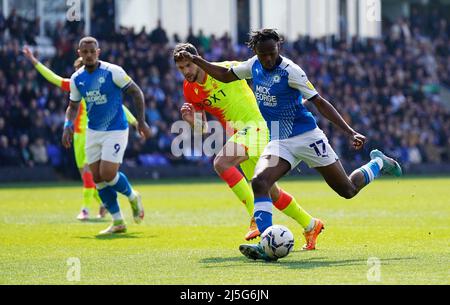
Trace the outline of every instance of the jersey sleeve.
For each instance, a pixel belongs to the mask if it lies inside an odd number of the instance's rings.
[[[111,65],[111,70],[113,82],[120,88],[124,90],[132,83],[132,79],[128,76],[124,69],[120,67],[115,65]]]
[[[74,102],[80,102],[82,98],[82,97],[77,87],[75,82],[76,74],[73,74],[70,80],[70,100]]]
[[[289,74],[288,81],[289,86],[300,91],[302,93],[303,97],[309,100],[310,99],[317,95],[318,95],[318,93],[312,84],[308,79],[305,72],[300,68],[301,67],[296,66],[291,67],[289,70]]]
[[[56,86],[60,87],[63,91],[69,92],[70,90],[70,82],[68,79],[64,79],[60,76],[55,73],[39,61],[35,66],[36,70],[49,82]]]
[[[133,115],[125,105],[122,105],[123,110],[125,114],[127,122],[132,125],[134,125],[135,124],[137,120],[136,119]]]
[[[185,81],[183,87],[183,92],[186,103],[187,103],[191,104],[196,112],[198,111],[202,111],[201,107],[199,107],[199,105],[195,103],[193,98],[194,90],[191,86],[187,81]]]
[[[66,92],[70,92],[70,79],[68,79],[64,78],[63,80],[62,78],[61,89]]]
[[[246,61],[234,66],[233,65],[231,69],[235,75],[240,79],[251,79],[252,77],[252,68],[257,59],[257,56],[254,56]]]
[[[225,61],[221,62],[216,62],[213,64],[218,65],[229,69],[237,66],[241,64],[243,62],[237,61]]]

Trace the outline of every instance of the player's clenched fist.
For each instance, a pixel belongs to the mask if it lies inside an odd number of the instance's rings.
[[[74,135],[73,127],[69,126],[65,126],[62,137],[62,144],[66,149],[70,148],[73,140],[73,133]]]
[[[183,120],[184,120],[192,125],[194,124],[194,113],[195,113],[193,105],[189,103],[184,103],[181,108],[180,110]]]
[[[366,137],[363,135],[356,132],[352,135],[352,144],[355,149],[358,150],[362,148],[366,141]]]
[[[194,57],[192,54],[186,51],[181,51],[176,54],[175,55],[174,57],[176,61],[180,61],[184,60],[193,61]]]
[[[137,122],[137,129],[141,137],[145,139],[145,140],[150,138],[152,135],[151,129],[150,128],[146,122],[145,121],[143,122]]]

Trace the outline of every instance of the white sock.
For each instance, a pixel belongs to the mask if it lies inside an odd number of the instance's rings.
[[[137,196],[134,190],[133,189],[131,193],[128,197],[129,201],[131,201],[135,200]]]
[[[116,221],[123,220],[122,214],[120,210],[119,212],[112,214],[113,221]]]
[[[108,185],[104,182],[99,182],[101,183],[97,183],[96,186],[97,190],[100,190],[106,188]]]

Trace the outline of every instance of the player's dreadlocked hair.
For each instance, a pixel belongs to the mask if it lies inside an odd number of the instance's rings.
[[[253,31],[249,34],[250,38],[247,44],[248,47],[254,50],[257,44],[264,41],[271,40],[282,43],[283,42],[283,38],[273,29],[261,29],[263,30],[259,30]]]
[[[173,52],[173,57],[175,61],[176,62],[178,58],[178,54],[182,51],[185,51],[193,55],[199,55],[199,54],[195,46],[189,43],[180,43],[176,45]]]

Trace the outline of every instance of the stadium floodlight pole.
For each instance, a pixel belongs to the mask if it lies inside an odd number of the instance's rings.
[[[158,20],[163,20],[163,5],[162,0],[158,0]]]
[[[306,24],[306,30],[307,36],[311,36],[312,27],[311,26],[311,6],[310,1],[306,1],[306,15],[307,19]]]
[[[292,8],[292,4],[291,0],[287,0],[286,7],[286,35],[287,39],[289,39],[291,38],[292,26],[292,20],[291,16]]]
[[[259,0],[259,28],[262,29],[263,27],[264,22],[263,21],[264,17],[263,19],[263,0]]]
[[[84,11],[85,27],[84,29],[85,35],[90,35],[91,31],[91,9],[92,5],[91,4],[91,0],[85,0],[84,5]]]
[[[325,20],[325,26],[326,38],[325,43],[326,41],[326,47],[329,48],[331,47],[331,39],[332,31],[330,28],[330,12],[331,8],[329,6],[328,9],[325,10],[326,17]]]
[[[43,37],[44,35],[44,9],[43,0],[37,0],[36,6],[37,8],[37,16],[40,16],[39,27],[39,37]],[[7,2],[6,0],[5,2]]]
[[[114,0],[114,8],[115,12],[114,21],[114,27],[117,33],[119,31],[120,27],[119,22],[120,24],[119,17],[119,2],[116,0]]]
[[[7,0],[3,0],[3,8],[2,6],[3,13],[5,17],[6,19],[8,15],[9,17],[9,1]]]
[[[188,27],[192,28],[193,30],[193,2],[192,0],[188,0]]]
[[[231,0],[230,3],[230,28],[232,43],[235,44],[238,42],[238,30],[237,11],[237,0]]]

